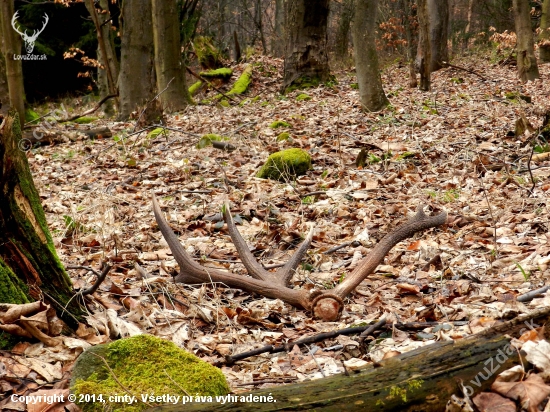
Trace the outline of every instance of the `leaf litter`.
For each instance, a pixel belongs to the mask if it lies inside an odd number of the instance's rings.
[[[95,126],[108,126],[115,138],[78,138],[85,125],[64,125],[69,141],[28,151],[31,170],[42,200],[58,254],[64,264],[98,267],[105,260],[114,266],[97,291],[86,299],[89,326],[83,326],[78,338],[93,344],[145,332],[170,339],[208,362],[223,365],[224,357],[269,345],[280,345],[321,332],[369,324],[385,316],[389,323],[471,321],[468,325],[435,331],[432,326],[420,332],[384,330],[362,344],[356,336],[344,336],[285,352],[255,356],[221,368],[235,392],[333,375],[444,339],[459,339],[538,306],[536,301],[521,303],[515,297],[548,284],[550,254],[548,217],[549,159],[529,163],[533,139],[549,109],[550,83],[540,80],[520,85],[514,68],[477,61],[488,81],[449,67],[433,73],[431,93],[407,88],[407,68],[392,65],[381,75],[392,106],[381,113],[362,113],[353,70],[337,72],[338,84],[306,90],[311,99],[297,101],[300,90],[282,97],[277,91],[282,77],[282,60],[254,56],[253,84],[241,104],[223,108],[215,105],[196,105],[166,117],[165,132],[133,134],[134,123],[99,120]],[[223,200],[229,199],[242,235],[263,266],[284,263],[312,222],[316,228],[310,252],[292,280],[293,287],[326,289],[339,283],[378,240],[422,204],[450,213],[447,226],[420,234],[397,245],[378,268],[349,297],[339,322],[320,322],[284,302],[250,294],[218,284],[186,285],[171,282],[178,268],[153,218],[151,195],[158,198],[170,224],[187,251],[201,264],[247,275],[220,216]],[[313,158],[313,169],[293,182],[284,183],[255,178],[255,174],[269,154],[292,146],[307,150]],[[209,146],[198,149],[197,143],[206,134],[226,136],[235,150],[228,153]],[[90,286],[96,277],[84,268],[69,270],[76,291]],[[545,385],[534,378],[510,391],[531,409],[526,393]],[[533,362],[548,374],[548,361],[539,345],[533,345]],[[515,120],[525,118],[531,126],[520,136],[514,136]],[[276,140],[280,132],[269,126],[284,121],[288,139]],[[363,148],[368,150],[367,163],[357,168],[356,159]],[[511,92],[531,97],[531,103],[507,97]],[[72,362],[51,360],[60,376],[62,366]],[[549,78],[550,66],[541,65],[541,79]],[[348,246],[331,253],[323,253],[346,242]],[[20,361],[18,368],[31,367]],[[244,64],[233,68],[240,73]]]

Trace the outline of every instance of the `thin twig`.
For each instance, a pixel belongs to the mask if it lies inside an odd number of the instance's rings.
[[[186,67],[186,70],[192,75],[198,79],[205,82],[211,87],[215,90],[217,91],[225,97],[235,102],[236,103],[240,103],[240,101],[235,99],[230,96],[226,94],[207,80],[201,76],[195,73],[188,67]]]
[[[74,120],[92,113],[99,109],[103,103],[104,104],[107,100],[118,96],[118,94],[111,94],[101,99],[95,107],[81,114],[73,116],[69,118],[57,120],[58,123],[68,122]]]
[[[138,124],[149,105],[154,101],[163,93],[167,90],[170,85],[170,84],[175,78],[174,76],[167,84],[165,88],[161,91],[152,99],[146,104],[144,109],[142,111],[136,122],[136,124],[134,128],[134,132],[136,129]]]
[[[135,395],[119,381],[113,370],[111,368],[105,358],[95,353],[91,352],[88,353],[90,353],[94,356],[95,356],[102,360],[104,364],[109,371],[111,375],[116,382],[125,392],[131,396],[136,399],[141,399],[141,398]],[[151,408],[154,406],[145,401],[141,400],[142,402]]]

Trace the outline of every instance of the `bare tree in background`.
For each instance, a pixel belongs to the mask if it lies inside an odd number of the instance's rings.
[[[416,61],[415,64],[417,69],[420,74],[420,89],[424,91],[430,90],[431,86],[431,53],[430,40],[429,19],[428,0],[417,0],[417,13],[419,24],[419,37]]]
[[[191,99],[186,82],[184,68],[182,64],[179,22],[176,0],[152,0],[152,14],[154,45],[156,82],[158,92],[163,91],[160,97],[163,107],[171,111],[177,111],[182,109],[191,103]]]
[[[376,28],[376,17],[378,5],[378,0],[362,1],[364,0],[356,0],[355,9],[355,15],[352,27],[352,31],[354,46],[356,70],[361,103],[363,108],[368,111],[378,111],[390,104],[383,90],[378,64],[378,58],[375,44]]]
[[[134,110],[153,97],[155,81],[153,59],[153,42],[152,19],[151,0],[125,0],[122,4],[122,16],[123,20],[122,27],[121,60],[119,78],[119,119],[128,119]]]
[[[542,7],[542,11],[540,27],[541,32],[539,38],[539,57],[541,62],[546,63],[550,63],[550,0],[544,0]]]
[[[534,51],[534,44],[533,31],[531,25],[531,21],[529,0],[513,0],[514,17],[516,29],[517,41],[517,62],[518,76],[521,81],[526,81],[533,80],[540,77],[539,74],[537,62]]]

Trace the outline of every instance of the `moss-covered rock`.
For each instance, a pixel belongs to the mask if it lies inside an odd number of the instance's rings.
[[[214,397],[226,395],[230,389],[224,376],[220,370],[186,351],[177,347],[174,343],[149,335],[140,335],[103,345],[98,345],[88,349],[80,355],[75,365],[71,382],[71,391],[79,400],[79,395],[86,395],[95,401],[77,403],[84,412],[91,412],[108,410],[137,412],[148,408],[141,398],[142,394],[148,397],[144,400],[152,404],[150,395],[157,396],[168,394],[175,396],[197,395]],[[123,387],[127,389],[133,395],[129,395]],[[106,367],[104,360],[110,367]],[[118,399],[113,398],[118,395]]]
[[[311,167],[311,158],[307,152],[298,148],[293,148],[271,154],[256,176],[260,178],[267,178],[282,181],[286,181],[294,179],[298,176],[305,174]]]
[[[311,100],[311,96],[305,93],[300,93],[296,98],[297,101],[304,101]]]
[[[204,71],[199,73],[201,77],[208,78],[217,78],[228,79],[232,76],[233,72],[232,69],[228,68],[217,68],[219,69]]]
[[[280,120],[279,120],[272,122],[269,126],[269,127],[274,129],[282,127],[289,127],[291,126],[288,122]]]

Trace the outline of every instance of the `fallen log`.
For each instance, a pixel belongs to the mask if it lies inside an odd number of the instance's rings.
[[[412,411],[441,412],[453,394],[458,394],[458,382],[462,381],[469,395],[488,390],[498,374],[520,362],[518,351],[510,345],[510,335],[518,336],[525,330],[543,325],[550,320],[550,308],[543,308],[527,315],[523,315],[465,339],[438,342],[348,373],[306,382],[270,388],[224,397],[225,404],[218,400],[196,403],[194,398],[185,400],[185,411],[277,411],[286,410],[299,411],[303,410],[330,411]],[[180,400],[178,405],[163,405],[147,410],[153,412],[180,411],[184,400]]]

